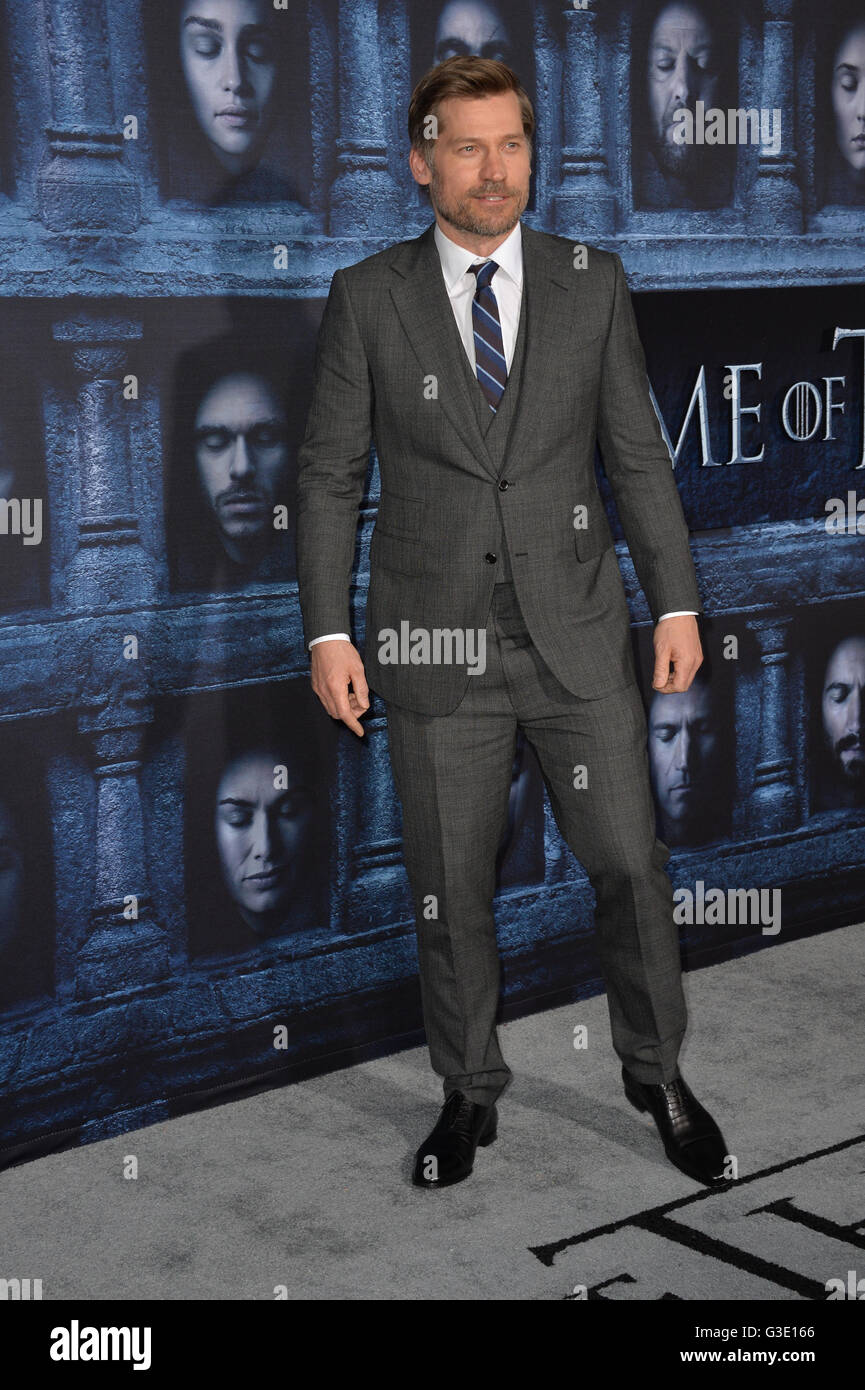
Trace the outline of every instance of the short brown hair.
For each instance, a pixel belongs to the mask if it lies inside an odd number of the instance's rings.
[[[447,59],[431,69],[420,79],[412,94],[408,115],[408,130],[411,146],[422,153],[431,168],[436,141],[425,136],[424,127],[429,115],[438,116],[440,102],[450,98],[475,98],[513,91],[519,102],[523,131],[530,145],[534,134],[535,120],[532,104],[517,75],[505,63],[480,57],[459,55]]]

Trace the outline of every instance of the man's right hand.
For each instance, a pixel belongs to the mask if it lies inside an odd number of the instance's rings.
[[[370,707],[369,694],[361,656],[353,644],[341,639],[317,642],[310,651],[312,688],[331,717],[338,718],[362,738],[364,731],[358,716]]]

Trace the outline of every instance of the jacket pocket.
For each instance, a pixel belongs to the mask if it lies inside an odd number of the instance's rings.
[[[418,579],[422,576],[424,549],[419,540],[408,540],[381,530],[377,524],[372,534],[369,557],[371,585],[378,570],[391,571],[409,578]]]
[[[375,532],[395,538],[410,541],[420,539],[422,519],[422,499],[407,497],[386,490],[380,497]]]

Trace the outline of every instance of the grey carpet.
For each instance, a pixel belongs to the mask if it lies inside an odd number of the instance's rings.
[[[290,1299],[563,1299],[599,1285],[608,1299],[803,1299],[820,1296],[827,1280],[865,1272],[865,1080],[863,1076],[865,928],[858,926],[787,944],[685,976],[691,1024],[681,1064],[686,1078],[719,1121],[738,1164],[740,1184],[720,1194],[710,1194],[668,1165],[650,1120],[631,1109],[621,1091],[603,997],[521,1019],[503,1027],[503,1049],[516,1078],[501,1104],[500,1139],[480,1154],[470,1180],[443,1192],[416,1191],[409,1183],[411,1156],[435,1118],[441,1093],[421,1048],[40,1159],[0,1174],[3,1232],[0,1277],[42,1278],[44,1299],[274,1299],[283,1288]],[[574,1050],[574,1027],[587,1025],[589,1048]],[[123,1177],[129,1155],[138,1160],[137,1179]]]

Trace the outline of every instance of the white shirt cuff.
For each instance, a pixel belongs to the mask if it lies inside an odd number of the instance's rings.
[[[339,639],[341,640],[350,641],[351,639],[349,635],[345,633],[336,633],[318,637],[309,642],[309,649],[320,642]]]

